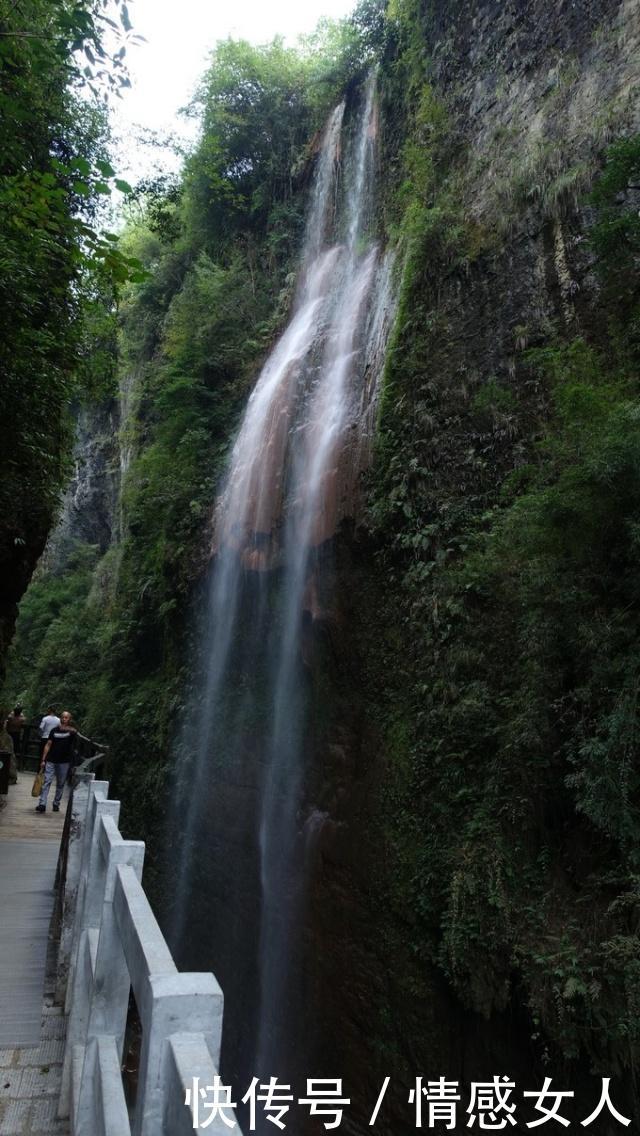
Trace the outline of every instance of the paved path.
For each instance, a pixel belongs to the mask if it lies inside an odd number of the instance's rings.
[[[68,1136],[68,1123],[56,1119],[58,1099],[60,1091],[66,1021],[61,1008],[53,1006],[53,982],[52,989],[46,994],[42,1010],[42,1029],[40,1042],[37,1046],[0,1049],[0,1136]]]
[[[5,807],[0,811],[0,1136],[64,1136],[68,1127],[55,1119],[62,1067],[65,1021],[61,1008],[53,1006],[54,969],[50,949],[48,988],[45,979],[49,940],[48,934],[54,899],[53,888],[59,846],[64,820],[64,802],[59,814],[34,812],[36,802],[30,795],[33,776],[21,772],[18,785],[10,787]]]
[[[55,782],[50,791],[47,811],[44,815],[34,812],[38,800],[30,797],[34,775],[27,772],[20,772],[18,776],[18,785],[10,786],[8,795],[0,798],[0,802],[5,801],[7,806],[0,811],[0,840],[26,839],[51,840],[56,842],[56,855],[63,829],[66,804],[67,790],[59,813],[55,814],[51,811]],[[4,854],[0,845],[0,863]]]

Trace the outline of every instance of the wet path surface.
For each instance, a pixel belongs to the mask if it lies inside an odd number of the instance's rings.
[[[0,814],[0,1136],[39,1136],[44,1133],[64,1136],[68,1127],[56,1119],[63,1055],[65,1020],[61,1009],[53,1006],[53,976],[49,938],[49,928],[54,902],[53,890],[60,838],[63,830],[65,801],[59,814],[34,812],[36,801],[30,796],[33,774],[20,773],[18,786],[11,786]]]

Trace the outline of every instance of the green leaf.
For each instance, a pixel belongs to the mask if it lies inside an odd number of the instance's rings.
[[[115,184],[116,188],[121,192],[125,194],[129,194],[133,192],[132,188],[129,183],[121,179],[115,178]]]
[[[104,177],[115,177],[115,171],[111,164],[107,161],[101,160],[96,160],[96,167]]]

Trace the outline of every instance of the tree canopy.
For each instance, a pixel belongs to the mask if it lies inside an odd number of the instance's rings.
[[[0,571],[7,577],[8,616],[24,589],[47,534],[64,473],[67,437],[65,411],[87,356],[86,337],[96,313],[96,297],[108,310],[114,285],[125,280],[133,265],[117,250],[116,239],[100,230],[97,203],[118,183],[106,152],[108,133],[104,99],[128,83],[123,59],[132,29],[124,0],[107,4],[106,0],[23,0],[19,3],[4,2],[0,7],[0,321],[4,331],[0,342],[1,408],[6,436],[4,469],[0,497]],[[107,30],[113,47],[104,47]]]

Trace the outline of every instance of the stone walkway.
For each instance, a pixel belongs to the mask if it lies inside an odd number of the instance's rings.
[[[42,1011],[42,1031],[39,1046],[0,1050],[0,1136],[68,1136],[68,1124],[56,1119],[57,1108],[61,1082],[65,1028],[66,1024],[62,1008],[53,1006],[53,989],[45,995]]]
[[[39,814],[34,811],[38,800],[31,797],[31,789],[35,774],[20,771],[18,785],[10,786],[8,796],[0,797],[0,801],[6,801],[6,807],[0,810],[0,841],[18,839],[54,840],[58,846],[62,835],[67,797],[67,790],[59,813],[55,814],[51,811],[55,782],[50,791],[46,814]],[[2,858],[2,851],[0,847],[0,862]]]
[[[64,821],[64,803],[59,814],[35,812],[36,801],[29,795],[34,776],[22,772],[18,785],[10,788],[5,807],[0,812],[0,1136],[67,1136],[69,1125],[56,1119],[58,1095],[60,1087],[66,1022],[61,1008],[53,1005],[55,977],[55,951],[48,934],[54,896],[52,892],[60,838]]]

